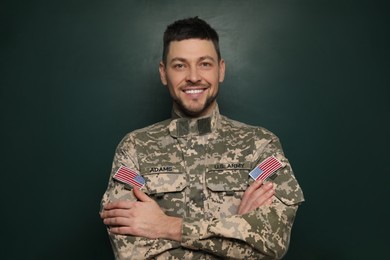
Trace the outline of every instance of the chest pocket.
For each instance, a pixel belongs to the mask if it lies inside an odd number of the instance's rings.
[[[141,171],[146,183],[145,186],[146,190],[145,193],[155,200],[159,205],[168,215],[175,216],[184,216],[185,202],[185,197],[184,190],[187,185],[187,181],[181,165],[169,166],[154,166],[142,165]]]
[[[239,205],[242,197],[249,184],[249,175],[248,177],[249,170],[245,169],[228,169],[218,170],[212,169],[206,172],[206,183],[207,191],[205,205],[205,211],[213,217],[222,218],[237,214]]]

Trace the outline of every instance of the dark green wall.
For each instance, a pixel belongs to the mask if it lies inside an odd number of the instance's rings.
[[[169,96],[160,83],[157,72],[161,51],[161,36],[166,25],[179,18],[198,15],[214,26],[220,33],[222,54],[227,61],[227,78],[222,86],[219,100],[221,111],[232,118],[251,124],[265,126],[279,136],[305,193],[306,201],[299,210],[287,259],[384,259],[387,252],[389,227],[388,222],[389,174],[389,68],[390,52],[388,6],[387,1],[300,0],[216,1],[104,1],[96,0],[32,1],[10,0],[0,2],[0,74],[1,162],[0,166],[1,230],[0,259],[113,259],[109,241],[98,215],[100,199],[106,187],[115,147],[125,133],[169,117],[171,106]]]

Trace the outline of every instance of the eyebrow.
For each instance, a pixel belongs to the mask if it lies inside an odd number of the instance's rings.
[[[206,55],[207,56],[203,56],[198,59],[198,63],[199,61],[203,61],[209,59],[214,62],[215,62],[215,60],[212,56]],[[175,57],[169,62],[172,63],[177,61],[182,62],[186,62],[187,60],[187,59],[180,57]]]

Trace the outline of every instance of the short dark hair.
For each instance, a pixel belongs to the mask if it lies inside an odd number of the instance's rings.
[[[162,59],[165,65],[169,48],[171,41],[179,41],[189,39],[194,39],[211,40],[213,43],[218,56],[219,61],[221,57],[219,46],[219,37],[216,31],[207,23],[201,19],[196,16],[196,17],[178,20],[167,26],[167,27],[164,33],[163,42],[163,52]]]

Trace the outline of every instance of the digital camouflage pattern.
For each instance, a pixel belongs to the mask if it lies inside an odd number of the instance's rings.
[[[278,138],[266,129],[247,125],[227,118],[219,114],[218,106],[210,117],[198,119],[181,118],[176,110],[173,114],[173,118],[133,132],[126,135],[117,148],[108,187],[102,199],[102,204],[120,200],[136,200],[130,188],[112,179],[113,175],[121,165],[138,170],[146,180],[146,185],[143,190],[158,203],[167,215],[183,218],[182,237],[181,243],[175,241],[109,234],[116,259],[218,259],[222,258],[241,259],[269,259],[280,258],[286,253],[289,243],[291,229],[298,206],[304,200],[302,191],[294,176],[288,161],[284,156]],[[253,181],[247,174],[263,160],[273,155],[284,164],[272,177],[276,186],[274,199],[271,206],[263,206],[247,214],[237,215],[239,205],[244,192]]]

